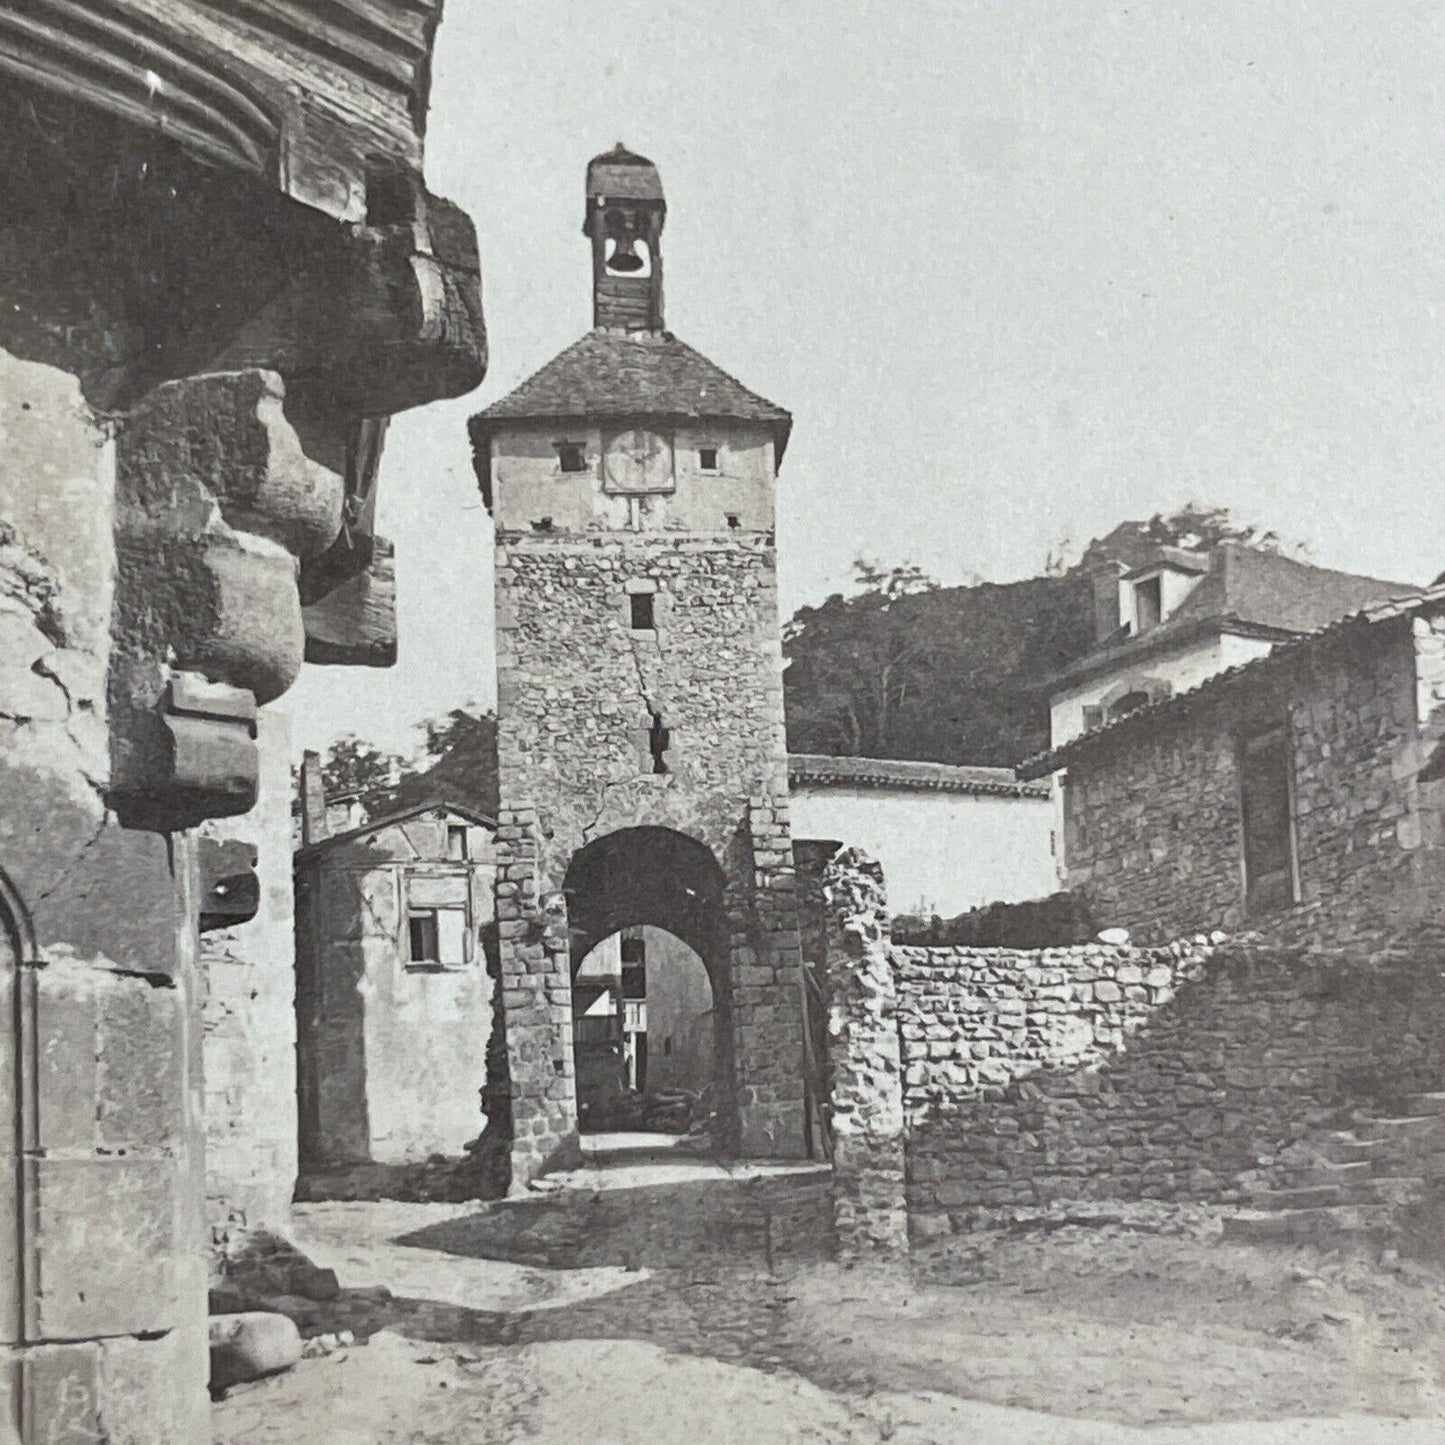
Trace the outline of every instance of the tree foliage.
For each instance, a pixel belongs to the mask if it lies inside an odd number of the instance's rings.
[[[1093,646],[1092,572],[1107,561],[1136,565],[1162,545],[1208,549],[1228,540],[1267,551],[1304,552],[1275,533],[1234,519],[1227,509],[1191,503],[1175,512],[1124,523],[1077,550],[1067,539],[1051,550],[1041,576],[1014,583],[940,587],[914,567],[855,563],[853,592],[835,594],[818,606],[801,608],[785,630],[787,727],[790,750],[961,763],[1011,765],[1048,746],[1047,678]]]
[[[404,775],[395,799],[398,806],[408,806],[441,796],[494,818],[498,804],[497,761],[497,727],[495,714],[472,707],[454,709],[444,717],[424,723],[425,739],[418,762]]]
[[[333,742],[323,757],[322,778],[328,798],[357,794],[368,796],[383,794],[395,786],[404,766],[404,760],[396,754],[386,753],[353,733],[345,735]]]
[[[360,795],[369,817],[442,798],[494,817],[497,804],[496,720],[492,713],[471,705],[423,722],[424,741],[412,755],[385,752],[352,733],[335,740],[322,756],[322,779],[328,801],[347,795]]]
[[[885,574],[874,584],[861,568],[854,572],[862,588],[853,596],[834,594],[818,607],[800,609],[785,634],[785,685],[789,747],[794,751],[1009,765],[1047,744],[1047,720],[1037,687],[1042,677],[1082,652],[1092,638],[1089,584],[1079,575],[947,588],[935,584],[899,586],[899,575]],[[916,569],[896,569],[902,577],[917,577]]]

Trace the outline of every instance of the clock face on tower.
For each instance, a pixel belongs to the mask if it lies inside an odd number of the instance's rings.
[[[605,491],[615,494],[647,494],[673,491],[675,486],[672,445],[670,439],[649,430],[638,428],[616,434],[605,443],[603,455],[603,482]]]

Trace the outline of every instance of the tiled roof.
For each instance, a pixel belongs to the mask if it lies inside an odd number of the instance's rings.
[[[586,186],[588,196],[615,199],[665,201],[660,179],[653,162],[618,143],[613,150],[595,156],[588,164]]]
[[[957,766],[928,762],[829,755],[789,754],[788,765],[790,783],[840,784],[857,787],[872,787],[1016,797],[1045,798],[1050,794],[1046,785],[1021,782],[1011,767]]]
[[[296,851],[297,860],[314,856],[342,843],[352,842],[432,811],[443,811],[463,817],[473,824],[495,832],[496,821],[468,805],[455,803],[441,796],[437,796],[372,818],[364,823],[316,841]],[[332,797],[328,803],[338,800]]]
[[[1439,585],[1377,602],[1307,632],[1283,639],[1268,653],[1214,675],[1192,688],[1132,711],[1099,728],[1093,729],[1059,747],[1025,760],[1017,767],[1020,778],[1037,779],[1065,766],[1104,741],[1111,742],[1143,730],[1164,719],[1186,715],[1203,699],[1212,699],[1225,688],[1258,676],[1282,656],[1338,639],[1351,632],[1389,622],[1436,607],[1445,606],[1445,585]]]
[[[780,463],[791,428],[791,414],[747,388],[686,343],[667,332],[627,333],[596,329],[580,338],[518,387],[471,418],[473,444],[487,445],[500,425],[515,421],[615,419],[630,418],[684,421],[740,420],[757,422],[772,430]]]
[[[1164,622],[1142,634],[1109,639],[1108,644],[1079,658],[1048,680],[1052,689],[1112,668],[1128,660],[1212,632],[1232,632],[1283,639],[1292,635],[1309,634],[1363,607],[1392,597],[1418,594],[1419,586],[1322,568],[1234,543],[1223,543],[1212,552],[1210,569]]]

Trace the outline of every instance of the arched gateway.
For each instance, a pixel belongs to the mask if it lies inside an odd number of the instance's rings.
[[[479,481],[496,526],[499,818],[497,920],[512,1108],[514,1181],[576,1155],[573,973],[592,945],[623,928],[648,924],[671,932],[703,960],[710,980],[722,1145],[746,1156],[797,1156],[805,1152],[802,997],[787,784],[774,532],[775,479],[791,427],[790,417],[663,329],[661,235],[667,207],[652,164],[619,147],[589,164],[584,229],[591,242],[594,329],[471,423]],[[628,262],[644,246],[650,267]]]
[[[708,848],[695,840],[665,827],[635,827],[613,832],[581,848],[568,866],[563,889],[568,911],[578,1107],[585,1126],[588,1098],[586,1024],[600,1023],[603,1059],[622,1044],[625,1052],[617,1061],[617,1082],[636,1092],[648,1093],[648,1077],[705,1086],[724,1139],[737,1138],[736,1092],[732,1059],[730,939],[726,916],[724,872]],[[692,1010],[706,1021],[706,1059],[688,1069],[669,1065],[674,1041],[681,1052],[692,1043],[686,1017],[672,1020],[678,1036],[662,1026],[668,1003],[687,991],[686,969],[689,958],[705,972],[706,1001]],[[616,1015],[608,987],[598,985],[612,976],[599,968],[590,987],[585,967],[618,940],[616,990],[623,1005],[643,1004],[639,1029]],[[644,946],[653,931],[676,944],[671,958],[647,957]],[[638,988],[628,987],[633,972],[641,975]],[[650,1042],[654,1037],[665,1052],[657,1055]]]

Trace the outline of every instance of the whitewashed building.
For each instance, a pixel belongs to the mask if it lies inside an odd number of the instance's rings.
[[[1046,896],[1058,887],[1052,852],[1053,811],[1048,783],[1021,783],[1012,769],[795,753],[788,758],[793,839],[861,846],[883,864],[891,911],[948,917],[993,902],[1016,902]]]

